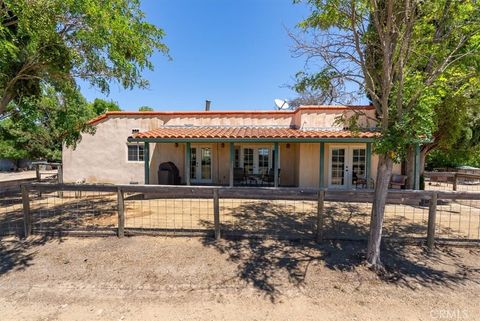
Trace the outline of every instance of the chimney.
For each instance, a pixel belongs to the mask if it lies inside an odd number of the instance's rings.
[[[206,100],[205,103],[205,111],[210,111],[211,102],[210,100]]]

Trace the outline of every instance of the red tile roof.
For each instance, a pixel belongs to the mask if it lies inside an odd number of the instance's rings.
[[[288,128],[256,127],[162,127],[150,131],[137,133],[133,135],[133,139],[152,139],[156,138],[167,139],[255,139],[288,139],[333,138],[373,138],[377,136],[379,132],[369,131],[354,132],[347,130],[303,130]]]
[[[88,123],[94,125],[110,116],[129,116],[138,117],[173,116],[211,116],[234,115],[293,115],[300,111],[328,111],[334,110],[338,111],[347,110],[371,110],[376,109],[371,105],[339,105],[335,106],[325,105],[320,105],[316,106],[301,106],[294,110],[280,110],[248,111],[187,111],[167,112],[169,111],[161,112],[156,111],[146,112],[116,111],[108,112],[90,120]]]

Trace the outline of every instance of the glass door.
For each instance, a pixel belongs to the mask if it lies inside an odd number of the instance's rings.
[[[330,150],[330,177],[329,186],[333,188],[348,188],[357,187],[358,185],[365,186],[366,162],[366,152],[365,148],[353,147],[332,147]]]
[[[331,148],[330,172],[331,175],[330,179],[330,183],[331,187],[336,187],[341,188],[346,186],[346,176],[348,170],[346,162],[346,148]]]
[[[192,147],[191,149],[191,153],[190,172],[190,176],[191,180],[196,180],[197,178],[197,149],[196,147]]]
[[[352,175],[350,183],[353,186],[358,184],[361,180],[366,179],[365,177],[366,171],[365,173],[366,165],[366,150],[363,148],[354,148],[350,151],[352,151],[352,167],[351,165],[352,171]],[[367,183],[365,180],[365,184]]]
[[[258,174],[264,175],[268,174],[269,170],[269,158],[270,152],[269,148],[259,148],[258,151]]]
[[[211,148],[205,147],[206,148],[201,148],[201,161],[200,176],[202,181],[211,181],[212,177],[211,176]]]
[[[211,183],[212,179],[212,150],[210,147],[196,146],[191,148],[190,176],[192,183]]]
[[[243,164],[244,170],[246,174],[253,174],[254,172],[254,149],[252,148],[244,148],[243,151]]]

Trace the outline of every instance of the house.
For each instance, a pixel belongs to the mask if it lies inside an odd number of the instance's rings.
[[[75,149],[63,147],[64,182],[84,181],[92,183],[155,184],[256,185],[295,187],[359,188],[373,185],[378,158],[372,151],[372,143],[379,134],[375,129],[375,111],[373,106],[301,106],[295,110],[247,111],[131,112],[109,112],[94,119],[90,122],[96,129],[95,135],[85,134]],[[351,117],[356,117],[362,130],[351,130],[345,126]],[[394,173],[401,173],[400,165],[395,165]],[[344,121],[338,122],[340,116]]]

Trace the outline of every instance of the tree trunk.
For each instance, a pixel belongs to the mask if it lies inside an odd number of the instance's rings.
[[[0,115],[3,115],[6,111],[6,109],[8,105],[12,100],[13,99],[13,95],[11,93],[7,92],[2,97],[0,101]]]
[[[370,231],[367,252],[367,262],[376,270],[381,269],[382,265],[380,258],[380,249],[384,216],[385,207],[387,196],[393,165],[393,161],[387,153],[383,155],[379,155],[379,160],[377,170],[377,175],[371,214]]]
[[[414,177],[415,161],[415,146],[410,144],[407,148],[406,163],[406,177],[407,175],[406,188],[409,189],[413,189],[415,181]]]
[[[425,170],[425,164],[426,160],[427,152],[425,149],[421,149],[420,152],[420,167],[419,171],[420,175],[423,175]]]

